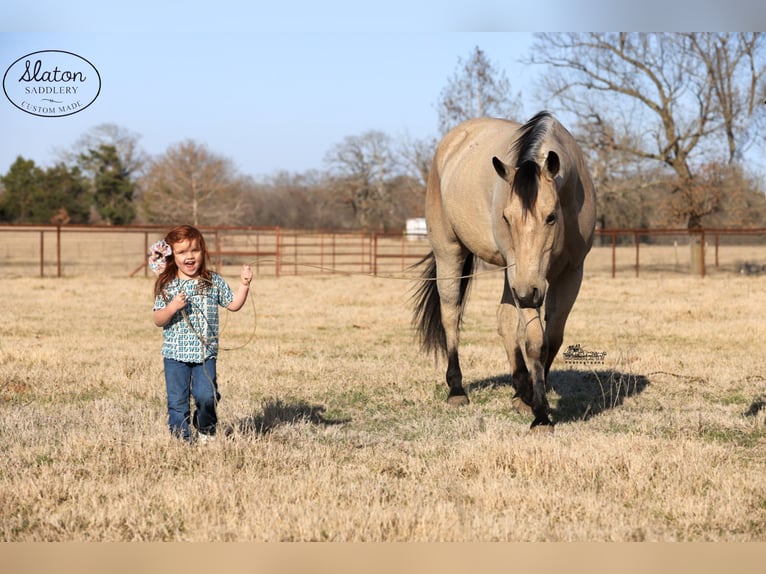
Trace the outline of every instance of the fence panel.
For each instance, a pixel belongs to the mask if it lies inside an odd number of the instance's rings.
[[[692,231],[673,229],[617,229],[597,230],[593,248],[586,261],[586,269],[590,272],[608,272],[612,277],[629,273],[637,277],[646,273],[670,273],[703,276],[718,273],[740,273],[745,267],[761,268],[766,275],[766,229],[719,229],[712,228]]]
[[[374,264],[371,272],[375,275],[402,275],[411,271],[411,267],[423,258],[430,250],[430,245],[426,237],[417,235],[411,236],[400,234],[380,234],[373,237]],[[414,272],[413,277],[418,275]]]
[[[411,272],[410,268],[430,250],[427,238],[402,234],[380,234],[284,230],[277,227],[202,227],[215,269],[227,275],[236,275],[242,263],[250,264],[257,276],[271,276],[344,273],[382,275],[401,275]],[[694,233],[684,230],[611,229],[597,231],[593,248],[586,261],[587,273],[638,276],[649,273],[704,275],[712,273],[766,273],[766,229],[707,229]],[[66,276],[123,273],[127,276],[150,276],[145,257],[149,246],[167,232],[166,226],[110,226],[0,225],[0,276]]]
[[[370,237],[363,233],[343,233],[300,231],[282,231],[280,243],[280,273],[290,275],[336,273],[369,273],[371,266],[371,256]]]

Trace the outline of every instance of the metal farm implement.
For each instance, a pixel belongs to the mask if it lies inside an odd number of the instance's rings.
[[[567,347],[563,354],[563,358],[567,364],[576,364],[589,365],[594,364],[603,365],[605,357],[607,353],[598,351],[587,351],[582,348],[580,344],[575,344]]]

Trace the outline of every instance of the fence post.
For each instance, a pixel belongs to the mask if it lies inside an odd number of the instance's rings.
[[[149,232],[145,230],[144,235],[144,254],[148,254],[149,249],[148,240],[148,236]],[[149,266],[147,262],[146,264],[146,257],[145,259],[144,272],[144,276],[148,278],[148,272]]]
[[[335,274],[337,270],[336,265],[337,265],[336,254],[336,243],[337,235],[334,231],[331,234],[331,242],[332,254],[331,263],[332,273]]]
[[[401,245],[400,255],[401,259],[400,270],[402,273],[405,271],[406,247],[406,236],[403,232],[400,237]]]
[[[293,259],[293,275],[298,276],[298,244],[299,238],[297,232],[292,232],[293,244],[293,251],[292,255]]]
[[[40,277],[44,277],[44,230],[40,230]]]
[[[371,251],[371,255],[373,271],[373,276],[377,276],[378,248],[378,238],[377,233],[373,233],[373,248]]]
[[[61,225],[57,225],[56,232],[56,246],[57,268],[57,276],[58,278],[62,277],[61,260]]]
[[[217,229],[214,232],[214,237],[215,247],[217,252],[216,263],[216,271],[221,274],[222,260],[221,249],[219,233]]]
[[[704,230],[699,230],[695,229],[689,231],[691,254],[691,274],[698,274],[702,277],[705,277],[704,246]]]
[[[319,236],[320,240],[320,263],[319,265],[320,269],[320,273],[325,273],[325,233],[321,231]]]
[[[281,238],[280,227],[277,227],[275,234],[276,245],[275,252],[275,274],[276,278],[280,278],[281,266]]]
[[[717,233],[715,233],[715,268],[718,269],[719,265],[719,249],[720,235]]]

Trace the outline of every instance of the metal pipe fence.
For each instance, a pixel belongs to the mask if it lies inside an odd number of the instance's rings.
[[[410,267],[430,251],[427,239],[417,235],[330,231],[286,230],[277,227],[202,227],[215,270],[234,275],[243,263],[250,264],[256,275],[281,277],[290,275],[339,274],[400,275],[411,272]],[[106,274],[146,277],[150,275],[146,258],[150,244],[166,234],[167,226],[31,225],[0,225],[0,277],[27,276],[54,277]],[[586,273],[639,276],[646,273],[674,273],[704,276],[711,273],[736,272],[744,265],[766,274],[766,228],[753,229],[701,229],[693,232],[683,229],[609,229],[597,230],[593,248],[586,261]]]

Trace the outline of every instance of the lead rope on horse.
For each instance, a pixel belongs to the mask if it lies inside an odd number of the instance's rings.
[[[476,271],[470,274],[443,278],[426,278],[403,275],[363,273],[342,271],[304,263],[287,263],[290,265],[294,265],[316,269],[346,276],[354,276],[395,280],[419,281],[426,280],[432,281],[443,280],[456,280],[501,272],[515,265],[512,264],[482,271]],[[250,296],[250,301],[253,308],[253,327],[246,342],[234,347],[224,347],[219,345],[219,351],[234,351],[248,346],[254,338],[257,327],[257,313],[254,299]],[[204,350],[209,344],[206,336],[193,323],[186,309],[184,307],[181,311],[184,320],[200,342],[202,346],[202,354],[204,358]],[[194,308],[200,308],[190,296],[188,304]],[[207,322],[206,310],[199,310],[203,321]],[[260,260],[255,260],[247,265],[255,266]],[[199,279],[201,281],[212,284],[209,280]],[[185,284],[189,281],[183,281],[181,290]]]
[[[242,344],[235,347],[222,347],[219,342],[218,350],[225,351],[229,351],[238,350],[250,344],[255,335],[257,320],[257,314],[254,300],[251,296],[250,301],[253,308],[253,328],[247,340]],[[202,354],[204,359],[204,349],[209,345],[208,338],[195,327],[188,314],[185,307],[181,311],[184,320],[200,342],[202,346]],[[200,309],[199,305],[190,297],[187,301],[191,307],[197,309],[204,322],[208,323],[207,314],[207,299],[205,299],[205,309]],[[200,279],[198,280],[212,285],[211,280]],[[181,291],[183,286],[191,280],[187,280],[182,283]],[[219,339],[221,333],[224,329],[219,329]]]
[[[203,332],[205,329],[205,324],[209,325],[207,310],[208,301],[207,297],[203,297],[204,309],[194,301],[193,293],[188,293],[189,296],[187,300],[191,308],[197,310],[196,316],[201,317],[199,330],[195,325],[185,307],[181,309],[181,313],[184,320],[201,344],[200,352],[201,356],[201,362],[204,366],[205,361],[206,349],[210,346],[210,342]],[[251,343],[255,336],[257,320],[256,310],[254,301],[251,297],[251,302],[253,309],[253,328],[247,340],[243,344],[236,347],[228,348],[222,347],[219,342],[218,350],[225,351],[237,350],[243,348]],[[213,390],[213,395],[216,407],[217,407],[219,400],[218,390],[213,379],[206,369],[202,369]],[[198,281],[208,284],[211,288],[214,284],[209,279],[199,278]],[[181,283],[180,290],[184,290],[185,285],[192,280],[186,280]],[[221,329],[219,329],[218,336],[220,340]]]
[[[442,278],[425,278],[418,276],[397,275],[391,274],[377,274],[340,271],[320,266],[302,263],[287,263],[290,265],[294,265],[316,269],[346,276],[354,276],[395,280],[420,281],[457,280],[502,272],[516,265],[512,264],[482,271],[475,271],[471,274]],[[250,296],[250,302],[253,308],[253,327],[246,341],[234,347],[224,347],[219,344],[218,349],[222,351],[234,351],[246,347],[254,340],[257,328],[257,313],[254,298]],[[184,307],[181,311],[185,321],[202,345],[202,353],[204,357],[204,349],[208,344],[207,339],[194,325]],[[203,321],[207,321],[207,316],[204,310],[201,314]],[[247,265],[254,266],[261,260],[255,260]],[[196,305],[191,297],[188,302],[192,307]],[[213,284],[209,280],[199,279],[208,283]],[[219,329],[219,338],[223,330]]]
[[[317,269],[347,276],[360,276],[374,278],[380,278],[392,280],[427,280],[431,281],[442,280],[457,280],[504,271],[515,264],[511,264],[482,271],[475,271],[471,274],[445,278],[428,278],[389,274],[385,275],[367,273],[345,272],[309,264],[297,263],[290,264]],[[195,325],[185,307],[181,311],[184,320],[200,342],[202,363],[204,363],[205,350],[209,345],[208,339],[201,330],[205,330],[201,323],[199,330]],[[233,351],[247,347],[254,340],[257,328],[257,313],[254,298],[250,297],[251,304],[253,308],[253,327],[246,341],[235,347],[224,347],[219,344],[218,351]],[[208,320],[206,309],[199,309],[199,305],[195,303],[193,297],[189,296],[188,302],[192,309],[198,309],[198,314],[206,324]],[[211,377],[205,372],[211,385],[213,386],[217,404],[217,390]],[[199,281],[212,285],[212,281],[200,278]],[[182,281],[181,291],[189,281]],[[260,261],[256,260],[248,264],[253,266]],[[219,328],[219,339],[223,330]],[[208,300],[205,298],[205,306]]]
[[[511,264],[482,271],[475,271],[470,274],[444,278],[424,278],[419,276],[415,277],[404,275],[346,272],[315,265],[294,262],[289,264],[296,266],[307,267],[346,276],[359,276],[392,280],[420,281],[425,280],[431,281],[442,280],[459,280],[504,271],[516,264]],[[203,324],[208,322],[206,309],[200,309],[198,304],[194,302],[193,294],[189,294],[188,302],[192,309],[198,309],[196,315],[201,316],[200,328],[196,328],[185,306],[181,311],[183,319],[200,342],[201,346],[201,361],[204,365],[205,351],[210,344],[207,337],[200,331],[205,329]],[[257,328],[257,313],[254,298],[250,297],[253,313],[253,329],[245,342],[235,347],[226,348],[219,345],[218,350],[225,351],[239,350],[247,346],[254,340]],[[205,369],[205,374],[213,390],[216,407],[218,403],[218,391],[212,378]],[[208,284],[212,287],[212,282],[208,279],[200,278],[196,280]],[[182,281],[180,290],[184,290],[185,285],[190,281]],[[252,266],[264,261],[259,259],[249,264]],[[205,306],[207,306],[207,298],[204,298]],[[219,329],[218,339],[223,329]]]
[[[213,390],[213,397],[216,408],[218,404],[218,392],[214,380],[204,367],[205,363],[206,348],[209,346],[208,338],[200,331],[204,329],[202,322],[207,323],[208,321],[206,313],[206,309],[200,309],[198,304],[194,300],[194,293],[187,293],[187,300],[188,304],[192,309],[197,308],[198,312],[194,314],[202,319],[199,331],[195,326],[185,306],[181,310],[182,317],[200,343],[200,361],[203,366],[203,371]],[[185,287],[191,280],[182,280],[179,291],[185,291]],[[212,286],[212,282],[200,277],[197,281],[208,283]],[[202,297],[206,308],[207,305],[207,297]]]
[[[303,267],[314,269],[332,274],[341,275],[349,277],[361,277],[376,278],[392,280],[417,281],[434,281],[457,280],[478,277],[482,275],[494,274],[514,267],[515,263],[483,270],[484,271],[475,271],[469,274],[445,277],[439,277],[435,278],[397,274],[386,274],[345,271],[312,264],[286,261],[281,259],[281,263],[286,266]],[[260,258],[248,264],[254,266],[258,263],[276,263],[277,259],[260,259]]]

